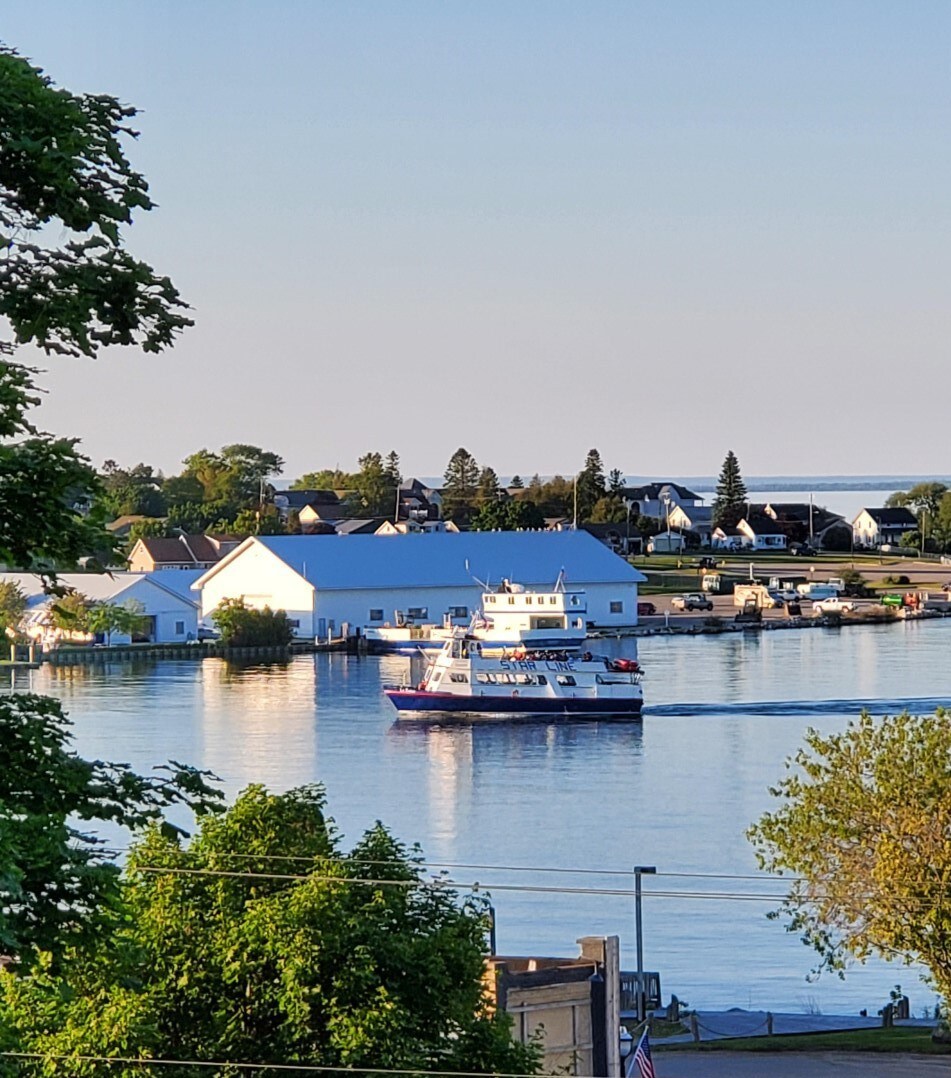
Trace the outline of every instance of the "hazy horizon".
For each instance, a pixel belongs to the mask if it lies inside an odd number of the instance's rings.
[[[48,368],[40,425],[78,439],[92,461],[146,462],[173,474],[186,453],[242,440],[284,455],[287,477],[334,465],[350,471],[363,451],[397,449],[407,475],[438,472],[460,444],[504,475],[535,459],[553,473],[575,473],[595,445],[607,467],[633,474],[714,475],[731,447],[746,473],[930,473],[946,461],[942,404],[951,397],[949,75],[951,7],[933,0],[909,6],[841,0],[781,5],[566,2],[400,4],[160,0],[148,5],[7,0],[2,37],[71,91],[107,92],[142,109],[131,162],[146,175],[158,207],[125,232],[128,249],[170,275],[194,309],[196,324],[171,352],[156,357],[115,350],[94,362],[19,353],[19,360]]]

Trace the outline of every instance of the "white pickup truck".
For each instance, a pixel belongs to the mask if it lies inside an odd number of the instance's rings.
[[[841,599],[837,596],[833,596],[813,602],[812,609],[814,614],[840,613],[851,612],[856,608],[853,602]]]

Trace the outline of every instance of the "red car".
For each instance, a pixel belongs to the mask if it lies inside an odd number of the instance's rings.
[[[639,601],[637,605],[637,613],[639,617],[644,616],[651,616],[656,614],[656,606],[652,602],[646,601]]]

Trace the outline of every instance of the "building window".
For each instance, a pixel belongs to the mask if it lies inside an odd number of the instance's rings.
[[[299,629],[300,625],[299,619],[288,619],[288,624],[291,628],[295,630]]]
[[[623,613],[623,601],[610,601],[610,614],[619,614]]]
[[[428,616],[428,607],[409,607],[407,613],[408,617],[415,619],[426,619]]]
[[[180,620],[175,622],[175,635],[185,635],[185,622]]]
[[[468,617],[468,608],[465,606],[455,606],[449,608],[449,616],[452,618],[464,618]]]
[[[384,612],[382,608],[375,608],[369,610],[369,621],[382,621],[384,617]]]

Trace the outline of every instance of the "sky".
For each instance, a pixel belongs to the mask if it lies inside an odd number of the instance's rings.
[[[38,419],[49,430],[78,437],[92,461],[147,462],[173,473],[194,449],[247,441],[281,453],[287,478],[325,466],[352,469],[362,452],[397,449],[406,475],[439,475],[459,445],[503,475],[573,473],[596,446],[608,468],[657,477],[714,474],[732,447],[746,475],[946,472],[951,330],[951,4],[837,0],[563,3],[556,0],[441,2],[110,0],[3,0],[0,36],[74,92],[107,92],[142,109],[132,163],[146,175],[158,207],[127,230],[127,247],[173,279],[193,308],[196,326],[159,357],[115,349],[95,360],[40,356],[49,392]]]

